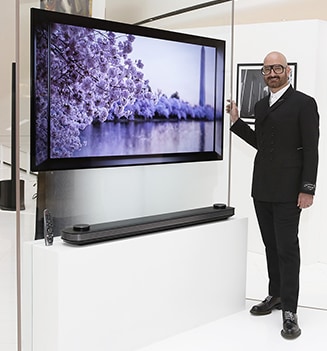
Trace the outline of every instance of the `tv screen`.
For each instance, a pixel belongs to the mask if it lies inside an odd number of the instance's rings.
[[[181,33],[104,20],[31,8],[31,170],[42,171],[167,163],[221,160],[223,156],[223,120],[225,45],[224,41]]]

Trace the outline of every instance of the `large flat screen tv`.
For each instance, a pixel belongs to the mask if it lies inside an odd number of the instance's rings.
[[[31,8],[31,171],[41,171],[168,163],[221,160],[223,156],[223,115],[225,59],[225,41],[216,39],[92,18]]]

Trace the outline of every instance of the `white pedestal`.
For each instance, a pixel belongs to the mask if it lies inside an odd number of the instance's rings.
[[[247,219],[231,218],[227,220],[126,239],[78,247],[65,244],[59,237],[51,247],[46,247],[43,240],[26,243],[24,250],[23,293],[23,343],[25,351],[91,351],[116,351],[135,350],[155,342],[244,309],[245,303],[247,237]]]

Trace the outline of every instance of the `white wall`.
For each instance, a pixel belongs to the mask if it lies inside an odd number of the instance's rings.
[[[98,223],[169,212],[178,211],[194,208],[211,206],[215,202],[227,202],[228,159],[222,161],[178,164],[98,169],[57,172],[48,172],[46,181],[42,183],[47,185],[45,207],[49,209],[55,218],[55,225],[61,226],[72,225],[78,223]]]
[[[318,26],[318,38],[320,39],[317,45],[318,59],[314,64],[316,65],[316,90],[320,111],[320,124],[321,128],[320,149],[320,158],[319,181],[316,205],[320,210],[315,212],[316,220],[312,231],[316,231],[318,235],[318,239],[315,246],[318,247],[318,260],[321,262],[327,263],[327,240],[325,223],[326,219],[325,208],[325,198],[327,194],[327,185],[325,180],[327,179],[327,168],[326,164],[327,146],[326,136],[327,132],[327,123],[326,116],[327,110],[326,87],[327,68],[326,64],[327,60],[327,50],[325,45],[327,34],[327,22],[320,22]]]

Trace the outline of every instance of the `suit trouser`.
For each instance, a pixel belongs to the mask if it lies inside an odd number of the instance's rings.
[[[258,222],[265,248],[269,281],[268,292],[270,296],[281,297],[282,309],[296,313],[297,309],[299,290],[300,254],[298,235],[299,220],[301,211],[297,206],[296,202],[275,203],[265,202],[254,200],[254,204]]]

